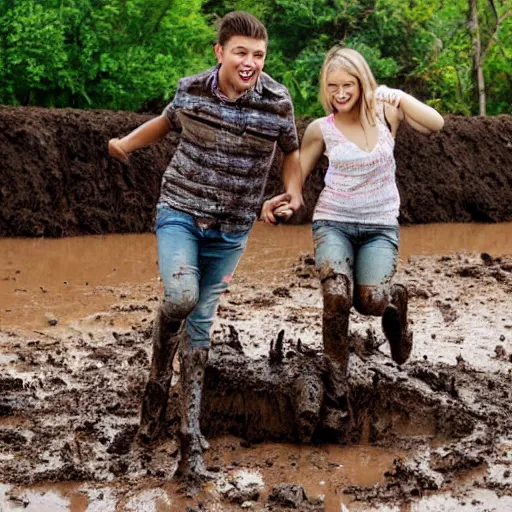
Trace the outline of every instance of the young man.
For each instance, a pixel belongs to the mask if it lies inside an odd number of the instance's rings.
[[[140,431],[141,438],[150,441],[157,437],[165,421],[173,358],[181,341],[180,349],[182,406],[180,432],[182,451],[179,471],[187,479],[198,479],[207,476],[202,453],[207,444],[200,432],[199,421],[203,380],[210,344],[210,330],[221,293],[226,289],[245,248],[250,229],[260,210],[266,181],[277,143],[284,154],[283,179],[286,193],[267,201],[265,220],[275,222],[272,211],[279,206],[276,214],[286,218],[301,205],[301,180],[298,156],[298,142],[291,99],[286,89],[263,72],[267,46],[267,33],[263,24],[251,14],[238,11],[227,14],[220,22],[215,50],[218,66],[202,73],[181,79],[174,99],[160,116],[144,124],[125,137],[109,141],[109,153],[116,158],[127,163],[129,153],[158,140],[172,130],[181,132],[180,143],[163,176],[160,196],[157,206],[156,230],[160,273],[164,284],[164,299],[154,323],[152,365],[142,404]]]

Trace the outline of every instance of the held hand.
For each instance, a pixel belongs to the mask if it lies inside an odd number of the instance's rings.
[[[400,106],[400,102],[404,93],[404,92],[398,89],[392,89],[384,85],[382,85],[377,88],[376,93],[376,98],[379,100],[389,104],[397,108]]]
[[[109,155],[114,158],[124,163],[128,163],[129,157],[127,153],[122,149],[119,138],[114,138],[109,140],[108,147]]]
[[[285,222],[289,220],[293,215],[296,212],[303,206],[303,202],[302,195],[296,196],[290,194],[290,200],[280,202],[273,211],[273,213],[276,218],[277,222]]]
[[[260,218],[264,222],[276,225],[278,217],[281,220],[287,220],[293,213],[290,207],[289,204],[291,197],[289,193],[283,193],[265,201],[262,207]],[[289,213],[288,210],[291,210]]]
[[[300,195],[291,195],[291,198],[289,202],[289,206],[293,212],[294,213],[301,209],[304,205],[302,194],[298,194]]]
[[[273,211],[274,216],[278,223],[288,221],[294,213],[294,209],[291,206],[289,202],[282,201],[284,202],[279,203],[277,207]]]

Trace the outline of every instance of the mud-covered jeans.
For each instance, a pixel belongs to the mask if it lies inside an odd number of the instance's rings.
[[[399,226],[370,225],[321,220],[313,222],[313,233],[315,252],[316,265],[320,270],[325,266],[339,274],[344,274],[356,285],[371,285],[377,286],[389,281],[395,272],[398,252],[399,238]]]
[[[186,332],[193,346],[210,346],[210,330],[221,293],[227,289],[230,280],[245,249],[250,230],[226,233],[212,228],[200,227],[192,215],[159,204],[157,208],[156,229],[160,275],[164,284],[164,306],[167,311],[178,312],[176,320],[186,319]]]

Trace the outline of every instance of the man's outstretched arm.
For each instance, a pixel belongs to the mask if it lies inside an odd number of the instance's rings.
[[[111,139],[108,144],[109,152],[111,156],[123,162],[127,163],[129,153],[155,142],[165,136],[171,129],[167,115],[163,114],[148,121],[140,126],[124,137]]]

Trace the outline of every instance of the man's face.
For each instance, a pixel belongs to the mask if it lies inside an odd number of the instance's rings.
[[[264,66],[266,54],[266,44],[264,40],[255,39],[243,36],[233,36],[221,47],[218,43],[215,47],[215,52],[218,62],[221,66],[219,72],[219,86],[222,92],[231,99],[236,99],[244,93],[255,84]]]

